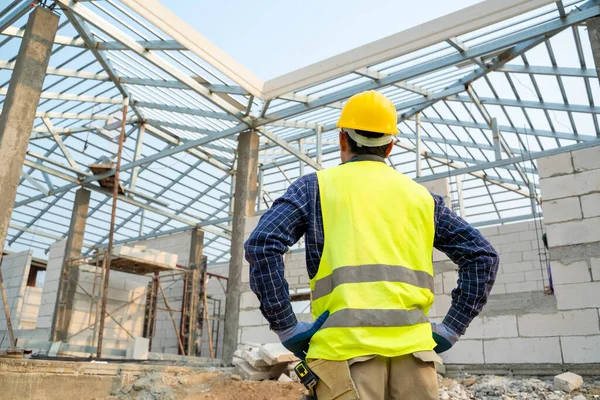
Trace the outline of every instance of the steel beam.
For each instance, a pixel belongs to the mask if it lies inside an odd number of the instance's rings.
[[[566,18],[552,21],[508,35],[502,38],[471,48],[463,53],[454,54],[434,60],[390,74],[388,77],[375,81],[359,84],[321,97],[305,104],[300,104],[267,116],[262,120],[257,120],[257,126],[266,124],[275,120],[283,119],[335,102],[343,100],[357,93],[367,90],[372,90],[391,85],[397,82],[409,79],[451,66],[455,65],[475,57],[484,56],[515,45],[514,50],[508,50],[500,57],[496,57],[495,67],[500,67],[529,49],[544,41],[547,35],[553,35],[560,31],[600,14],[600,8],[596,6],[600,4],[597,0],[593,0],[580,10],[571,12]]]
[[[71,101],[84,102],[88,102],[106,104],[114,104],[119,105],[123,103],[123,98],[108,97],[94,96],[80,95],[64,93],[42,92],[40,97],[41,99],[56,100]],[[0,89],[0,95],[6,95],[8,89]]]
[[[59,147],[64,156],[72,167],[76,170],[79,170],[78,164],[74,160],[71,155],[68,149],[63,142],[59,135],[55,132],[54,127],[52,123],[47,116],[42,118],[42,119],[46,127],[50,133],[53,137],[56,143]]]
[[[45,196],[49,196],[49,191],[41,184],[27,173],[23,171],[22,170],[21,177],[26,180],[32,185],[39,191],[43,193]]]
[[[497,72],[515,73],[533,75],[563,76],[568,77],[596,78],[597,76],[596,71],[589,69],[562,67],[530,66],[516,65],[508,64],[498,69]]]
[[[423,177],[419,179],[420,182],[434,180],[463,174],[506,166],[545,157],[579,150],[597,146],[600,146],[600,139],[596,140],[562,147],[529,154],[503,160],[479,164],[462,168],[458,168],[447,173],[435,174]]]
[[[420,118],[421,114],[417,112],[416,117],[416,148],[415,152],[416,158],[416,174],[417,178],[421,177],[422,173],[421,166],[422,140],[421,142],[422,131]]]
[[[293,147],[287,142],[283,139],[278,136],[267,129],[263,127],[258,129],[261,134],[300,160],[310,166],[317,171],[323,169],[320,164]]]
[[[141,157],[142,150],[143,146],[143,141],[146,128],[146,124],[140,124],[138,129],[138,133],[136,141],[136,145],[134,153],[133,161],[135,161]],[[137,179],[140,167],[135,167],[131,173],[130,182],[129,186],[131,191],[135,191],[137,183]]]
[[[233,115],[237,115],[240,111],[222,98],[216,95],[192,78],[176,68],[172,65],[154,53],[149,51],[126,34],[82,5],[73,0],[56,0],[64,6],[65,12],[69,14],[73,12],[107,34],[115,40],[126,46],[127,48],[177,80],[187,85],[191,91],[192,90],[209,100],[225,111]],[[239,120],[244,121],[240,116]]]
[[[10,13],[0,20],[0,33],[4,33],[2,32],[9,27],[23,16],[33,8],[34,4],[30,2],[32,1],[22,0]]]

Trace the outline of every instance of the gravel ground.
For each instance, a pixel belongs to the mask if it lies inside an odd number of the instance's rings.
[[[566,400],[570,399],[583,400],[600,399],[600,379],[584,379],[584,387],[569,394],[553,386],[553,381],[551,377],[538,378],[510,377],[485,375],[479,376],[466,375],[453,379],[439,377],[440,395],[440,400],[466,400],[470,399],[485,400],[527,400],[531,399],[548,400]]]

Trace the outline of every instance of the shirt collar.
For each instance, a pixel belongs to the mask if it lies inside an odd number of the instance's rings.
[[[364,161],[372,161],[385,163],[385,159],[384,158],[377,155],[371,154],[362,154],[358,155],[355,155],[345,163]]]

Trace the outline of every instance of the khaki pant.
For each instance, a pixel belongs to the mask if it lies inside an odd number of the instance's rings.
[[[318,400],[439,400],[437,375],[433,360],[437,356],[432,352],[420,352],[413,354],[391,358],[381,357],[365,357],[348,361],[336,361],[318,360],[310,363],[309,367],[320,379],[316,392]]]

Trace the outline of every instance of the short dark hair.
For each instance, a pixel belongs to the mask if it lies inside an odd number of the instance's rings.
[[[365,155],[363,154],[376,155],[385,158],[388,146],[388,144],[376,147],[359,146],[357,142],[353,140],[347,132],[343,132],[346,136],[351,152],[357,155]],[[355,130],[356,133],[371,139],[381,138],[384,134],[373,132],[361,130]]]

